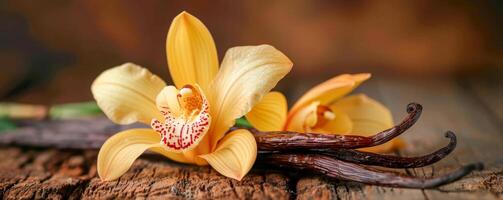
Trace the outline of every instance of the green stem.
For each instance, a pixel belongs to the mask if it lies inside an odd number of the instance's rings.
[[[49,117],[52,119],[65,119],[78,118],[83,117],[94,116],[102,114],[102,111],[94,101],[89,101],[91,102],[74,103],[55,105],[51,107],[49,113]]]

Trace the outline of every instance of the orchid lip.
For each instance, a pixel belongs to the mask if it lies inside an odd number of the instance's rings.
[[[176,95],[179,107],[177,108],[162,107],[160,111],[165,118],[164,124],[157,119],[152,119],[151,127],[162,136],[160,142],[167,150],[177,152],[190,150],[196,147],[208,130],[210,125],[211,119],[209,112],[209,104],[204,95],[198,86],[186,85],[178,91],[178,94],[167,94],[170,95]]]

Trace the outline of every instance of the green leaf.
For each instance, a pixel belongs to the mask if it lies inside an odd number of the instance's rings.
[[[242,118],[239,118],[236,120],[235,125],[236,127],[247,128],[253,128],[253,126],[249,123],[245,117],[240,117]]]

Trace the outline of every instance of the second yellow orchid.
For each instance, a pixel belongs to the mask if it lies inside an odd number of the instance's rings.
[[[175,161],[200,165],[210,165],[217,171],[225,176],[239,180],[250,170],[256,158],[257,148],[253,135],[248,130],[237,130],[225,135],[236,119],[244,115],[291,70],[292,63],[283,53],[268,45],[235,47],[228,50],[219,68],[216,48],[212,36],[202,22],[186,12],[182,12],[173,21],[167,35],[166,47],[169,70],[175,86],[167,86],[164,81],[144,68],[130,62],[103,72],[92,84],[92,93],[103,112],[114,122],[120,124],[142,123],[152,126],[149,128],[126,130],[111,137],[104,143],[98,155],[97,171],[102,180],[114,180],[126,172],[132,164],[144,151],[149,150],[159,153]]]
[[[393,120],[390,111],[384,106],[375,100],[362,94],[346,96],[363,82],[372,76],[364,72],[363,74],[345,74],[337,76],[322,83],[312,88],[300,98],[288,112],[287,101],[284,95],[278,92],[270,92],[246,115],[246,119],[256,128],[261,131],[280,131],[311,132],[329,134],[345,134],[369,136],[393,126]],[[378,152],[389,152],[403,145],[402,141],[397,138],[387,143],[377,146],[363,149],[367,151]]]

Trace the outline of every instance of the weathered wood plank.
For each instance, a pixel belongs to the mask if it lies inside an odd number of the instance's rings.
[[[44,151],[31,150],[24,152],[19,148],[15,147],[0,148],[0,156],[3,161],[0,167],[0,195],[4,199],[78,199],[82,193],[77,190],[86,184],[88,178],[95,175],[86,173],[88,162],[94,162],[96,156],[86,158],[86,154],[75,152],[52,150],[42,150]]]
[[[2,147],[0,151],[0,155],[3,159],[0,169],[0,198],[7,199],[104,199],[114,198],[125,199],[139,198],[160,199],[226,199],[230,198],[241,199],[289,199],[291,194],[289,190],[289,177],[273,171],[254,170],[240,182],[223,177],[209,167],[200,167],[173,163],[159,156],[150,155],[144,156],[134,163],[131,169],[119,179],[115,181],[105,182],[96,177],[96,151],[43,150],[30,150],[24,153],[19,147]]]
[[[221,176],[209,167],[201,167],[178,164],[170,162],[150,161],[151,160],[140,159],[135,163],[131,169],[118,180],[108,182],[104,182],[96,178],[92,179],[83,194],[84,199],[111,198],[135,198],[133,197],[160,199],[233,199],[289,199],[288,184],[288,178],[280,174],[268,172],[252,172],[241,181],[232,180]]]
[[[412,101],[417,101],[422,103],[424,107],[423,117],[418,123],[416,127],[406,134],[402,136],[413,144],[405,153],[419,152],[412,148],[432,150],[439,142],[443,142],[443,133],[447,130],[453,130],[457,135],[459,139],[458,147],[454,153],[459,162],[464,164],[478,160],[484,161],[489,168],[494,167],[500,167],[503,163],[500,162],[500,153],[503,149],[503,136],[499,131],[498,126],[486,112],[482,109],[480,104],[467,96],[472,95],[451,81],[447,80],[415,81],[406,81],[402,80],[392,81],[387,80],[379,83],[380,92],[383,93],[384,102],[389,105],[400,105]],[[395,106],[390,106],[393,113],[401,113],[401,109]],[[428,142],[425,137],[432,141]]]
[[[503,69],[498,70],[493,70],[477,76],[472,77],[467,80],[457,80],[460,84],[471,96],[474,100],[479,102],[483,107],[488,114],[493,114],[493,121],[499,124],[500,131],[503,131]]]
[[[407,143],[407,147],[398,153],[404,156],[420,155],[430,152],[443,145],[448,141],[444,137],[444,132],[451,129],[458,135],[458,147],[449,157],[431,166],[417,169],[409,169],[403,172],[413,175],[429,177],[438,174],[443,174],[454,169],[462,164],[478,161],[484,161],[487,169],[469,176],[460,181],[432,190],[400,189],[361,185],[360,187],[347,187],[347,183],[339,183],[332,180],[318,179],[319,184],[311,184],[313,178],[309,177],[300,179],[297,185],[298,197],[302,199],[309,199],[315,190],[318,196],[330,198],[335,197],[342,199],[369,199],[401,199],[405,197],[413,199],[496,199],[502,196],[501,190],[503,175],[503,170],[501,152],[503,152],[503,136],[498,129],[499,124],[495,124],[491,114],[486,113],[484,109],[468,95],[473,95],[458,85],[452,80],[382,80],[372,80],[365,84],[356,92],[363,92],[387,105],[397,119],[404,115],[404,107],[410,102],[419,102],[424,106],[423,115],[415,126],[401,136]]]
[[[479,191],[484,190],[488,194],[478,197],[492,199],[496,198],[499,194],[491,193],[492,189],[486,187],[481,180],[472,177],[484,177],[488,174],[498,173],[503,169],[498,160],[503,147],[503,138],[499,133],[497,125],[492,123],[491,115],[487,113],[467,95],[471,95],[450,80],[411,81],[401,80],[380,80],[378,86],[379,91],[384,102],[389,105],[398,105],[412,101],[421,102],[425,108],[422,119],[408,134],[402,135],[410,146],[399,153],[406,155],[415,155],[419,152],[425,152],[432,151],[443,139],[443,131],[452,130],[458,135],[458,147],[450,157],[432,166],[418,169],[411,169],[407,171],[413,175],[426,176],[433,176],[437,174],[441,174],[461,165],[476,161],[485,161],[487,170],[483,172],[475,172],[473,176],[468,177],[461,181],[441,187],[442,194],[434,190],[424,190],[425,198],[433,197],[447,199],[459,199],[455,194],[446,191],[462,192],[467,191]],[[398,114],[401,110],[393,106],[391,111]]]

